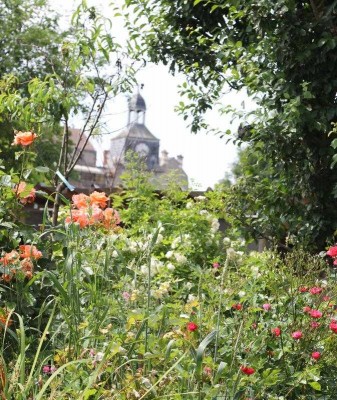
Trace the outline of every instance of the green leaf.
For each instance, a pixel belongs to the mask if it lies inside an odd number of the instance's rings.
[[[49,172],[49,168],[47,167],[42,166],[39,166],[35,167],[35,169],[36,171],[41,173],[45,173]]]
[[[311,381],[313,382],[309,382],[309,384],[314,390],[321,391],[321,386],[319,382]]]
[[[207,347],[212,341],[215,337],[218,331],[214,330],[205,337],[200,344],[197,349],[196,354],[196,376],[200,376],[202,368],[202,364],[204,352]]]

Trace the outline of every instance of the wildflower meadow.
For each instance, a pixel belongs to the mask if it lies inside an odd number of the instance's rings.
[[[332,246],[316,256],[298,249],[285,255],[269,250],[260,253],[248,250],[246,243],[230,227],[226,234],[219,231],[219,198],[216,191],[192,198],[173,184],[159,195],[152,189],[145,172],[132,167],[125,177],[125,190],[119,194],[110,195],[99,191],[73,194],[69,200],[63,196],[57,225],[53,225],[48,205],[54,198],[34,189],[34,184],[21,175],[0,171],[1,186],[0,331],[1,346],[0,373],[0,394],[2,399],[24,400],[59,399],[140,399],[208,399],[212,400],[257,399],[335,399],[336,376],[337,314],[335,261],[337,257],[337,246]],[[38,195],[46,198],[46,206],[42,221],[38,228],[26,225],[23,218],[26,206],[35,202]],[[38,138],[33,132],[17,132],[14,140],[23,162],[29,163],[28,150]]]

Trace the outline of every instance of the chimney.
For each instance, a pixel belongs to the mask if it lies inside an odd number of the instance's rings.
[[[161,155],[160,162],[161,165],[165,165],[168,161],[168,152],[166,150],[162,150],[164,151],[161,151]]]
[[[178,155],[177,158],[178,163],[181,168],[182,168],[183,164],[183,156],[182,155]]]

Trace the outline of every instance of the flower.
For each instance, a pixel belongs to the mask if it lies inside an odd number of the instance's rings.
[[[293,332],[291,336],[292,336],[293,339],[298,340],[302,338],[303,337],[303,333],[300,331],[297,331]]]
[[[279,337],[281,334],[281,329],[278,327],[274,328],[272,328],[271,331],[274,336]]]
[[[19,185],[16,186],[15,191],[16,195],[18,198],[21,204],[30,204],[34,202],[35,201],[36,193],[35,189],[33,188],[28,191],[26,190],[27,184],[24,182],[20,182]]]
[[[299,292],[303,293],[308,292],[309,288],[305,286],[299,287]]]
[[[306,313],[310,313],[312,311],[310,306],[306,306],[304,307],[303,308],[303,312]]]
[[[330,330],[331,330],[335,333],[337,333],[337,322],[333,321],[332,321],[329,326]]]
[[[264,303],[266,304],[262,304],[264,305],[262,306],[265,311],[269,311],[271,308],[271,304],[269,303]]]
[[[193,332],[197,330],[198,329],[198,325],[193,322],[188,322],[187,325],[187,330],[191,332]]]
[[[240,368],[241,372],[242,372],[247,375],[251,375],[255,373],[255,369],[251,367],[247,366],[240,366]]]
[[[45,374],[51,375],[52,373],[56,371],[56,367],[48,365],[44,365],[42,369],[42,372]]]
[[[24,258],[20,263],[21,269],[24,274],[26,278],[31,279],[33,275],[33,265],[32,261],[28,258]]]
[[[116,225],[120,224],[121,220],[119,215],[117,211],[112,208],[106,208],[103,212],[103,222],[102,222],[105,228],[114,228],[117,226]]]
[[[130,299],[131,295],[129,292],[126,291],[125,290],[122,294],[123,299],[126,301],[128,301]]]
[[[17,251],[13,250],[11,252],[7,253],[6,252],[2,258],[0,258],[0,262],[1,262],[6,266],[9,264],[15,263],[19,258],[19,254]]]
[[[20,245],[19,247],[20,253],[20,257],[23,258],[32,258],[36,260],[41,258],[42,256],[42,252],[37,250],[37,249],[35,246],[31,245]]]
[[[90,194],[90,204],[99,206],[100,207],[103,209],[105,209],[107,205],[107,203],[109,199],[105,194],[104,192],[100,192],[94,191],[94,192]]]
[[[89,196],[88,196],[83,193],[79,193],[81,194],[73,195],[72,197],[72,201],[76,208],[77,207],[79,209],[88,207],[90,203],[90,199]]]
[[[320,325],[321,324],[315,321],[312,321],[310,325],[312,329],[315,329],[319,327]]]
[[[311,357],[316,360],[317,360],[321,357],[321,353],[317,351],[313,352],[312,351]]]
[[[309,313],[311,317],[316,319],[321,318],[323,314],[318,310],[311,310]]]
[[[309,292],[314,295],[319,294],[321,293],[323,289],[320,287],[313,287],[309,289]]]
[[[220,268],[220,264],[218,262],[214,262],[212,265],[214,269],[219,269]]]
[[[29,145],[33,143],[37,136],[36,134],[30,131],[25,132],[19,131],[15,131],[15,135],[13,145],[29,146]]]
[[[232,309],[240,311],[241,309],[242,311],[242,304],[238,303],[237,304],[233,304],[232,307]]]
[[[333,246],[331,247],[330,247],[328,251],[327,250],[326,254],[331,257],[336,257],[337,255],[337,246]]]

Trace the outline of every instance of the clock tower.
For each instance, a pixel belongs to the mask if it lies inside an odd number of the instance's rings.
[[[110,156],[114,169],[121,169],[121,168],[125,161],[125,154],[130,150],[138,153],[144,160],[149,170],[154,170],[159,164],[159,139],[152,134],[145,125],[146,104],[139,91],[129,99],[128,106],[128,123],[126,129],[119,134],[115,138],[111,139]],[[119,175],[118,171],[115,172]]]
[[[105,151],[103,164],[109,178],[109,183],[110,187],[119,186],[122,184],[120,177],[123,173],[125,168],[125,155],[130,150],[137,153],[145,162],[148,170],[152,172],[152,180],[156,187],[161,188],[165,187],[169,180],[168,176],[173,172],[175,173],[182,189],[186,189],[188,185],[188,178],[182,167],[183,158],[180,154],[177,158],[169,157],[167,151],[162,151],[161,157],[159,157],[159,148],[160,142],[158,138],[153,135],[145,125],[146,107],[145,101],[138,90],[128,101],[128,114],[127,125],[125,129],[115,137],[111,139],[110,146],[110,150]]]

